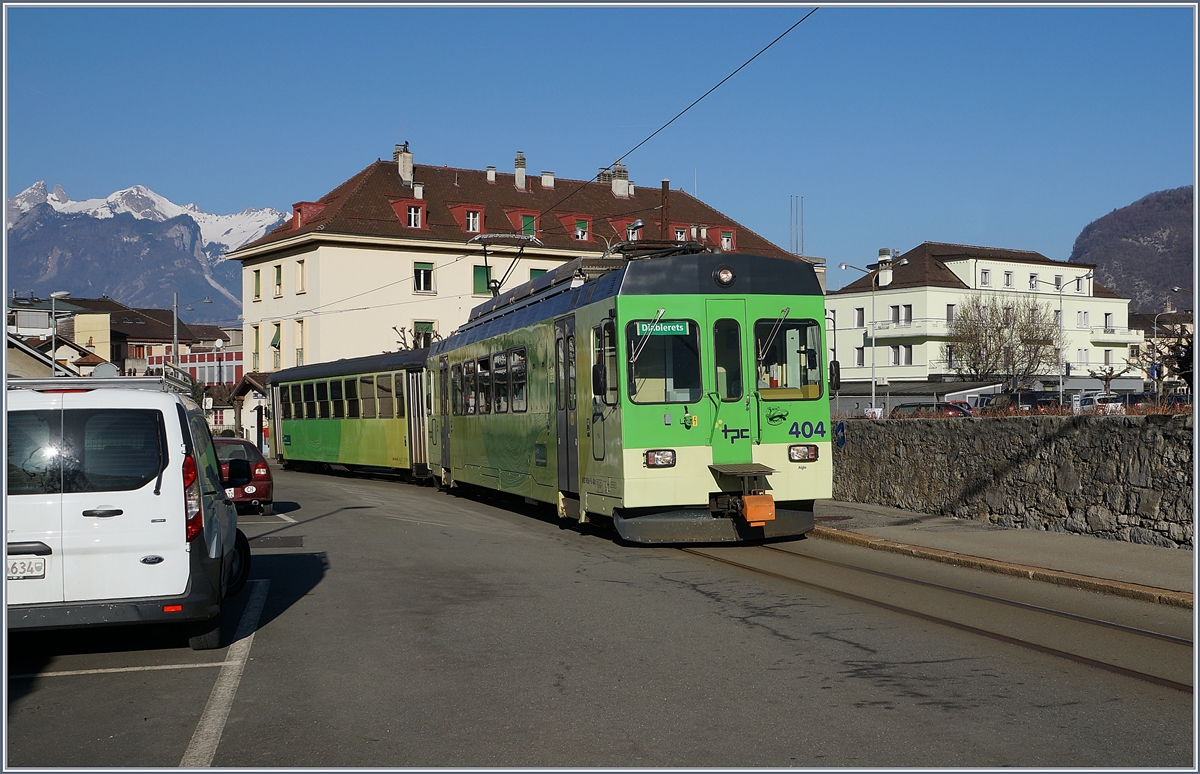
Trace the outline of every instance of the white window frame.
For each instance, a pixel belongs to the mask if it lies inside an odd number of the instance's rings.
[[[953,324],[956,318],[956,314],[957,304],[946,304],[946,322],[948,326]]]
[[[1054,275],[1054,286],[1056,291],[1061,291],[1063,287],[1063,275]]]
[[[900,365],[911,366],[913,363],[913,345],[909,344],[905,344],[900,346],[901,361]]]
[[[732,232],[722,232],[721,237],[722,250],[733,251],[733,236]]]
[[[430,261],[414,261],[413,266],[413,290],[415,293],[432,294],[436,293],[434,278],[436,273],[434,262]],[[428,272],[428,287],[421,287],[420,282],[421,272]],[[418,268],[418,264],[424,264],[431,264],[430,269]]]
[[[888,347],[889,353],[889,366],[895,366],[900,365],[900,345],[892,345]]]
[[[418,205],[408,205],[407,210],[407,224],[409,228],[421,228],[421,207]]]
[[[980,285],[990,287],[991,283],[991,273],[989,269],[980,269]]]
[[[481,213],[479,211],[469,210],[466,213],[466,231],[469,233],[480,233],[480,217]]]
[[[900,324],[903,326],[911,326],[913,319],[913,304],[903,304],[901,307],[901,311]]]
[[[674,240],[680,242],[687,241],[687,228],[674,228]]]
[[[296,263],[296,294],[302,294],[306,293],[306,261],[303,259],[298,259]]]
[[[1075,282],[1075,293],[1084,293],[1083,280],[1083,275],[1076,277]]]
[[[1104,349],[1103,352],[1103,364],[1106,366],[1110,366],[1114,365],[1113,350],[1111,349]]]
[[[1004,287],[1011,288],[1014,286],[1014,273],[1011,271],[1004,271]]]
[[[855,367],[865,367],[865,347],[854,347]]]
[[[1038,273],[1029,273],[1029,290],[1037,290],[1037,287],[1040,281]]]
[[[1104,327],[1107,332],[1115,329],[1115,317],[1114,313],[1109,312],[1104,314],[1103,318],[1104,320]]]
[[[858,307],[854,309],[854,328],[866,328],[865,315],[865,307]]]

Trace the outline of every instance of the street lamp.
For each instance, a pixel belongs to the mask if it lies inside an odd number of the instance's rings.
[[[172,364],[178,367],[179,362],[178,353],[178,293],[173,291],[173,331],[172,354]],[[187,304],[186,308],[192,311],[191,303],[201,303],[212,304],[212,300],[206,295],[203,299]]]
[[[1064,386],[1063,381],[1064,377],[1065,331],[1065,321],[1063,307],[1063,296],[1067,283],[1061,281],[1055,286],[1060,298],[1059,305],[1060,345],[1059,350],[1059,394],[1060,406],[1064,404]],[[1094,275],[1090,271],[1082,275],[1072,278],[1072,283],[1081,279],[1091,279]],[[1033,281],[1041,284],[1054,285],[1057,283],[1037,279]]]
[[[51,309],[52,344],[50,353],[51,357],[51,377],[58,377],[58,368],[56,351],[57,349],[57,318],[55,304],[56,300],[65,298],[70,295],[70,291],[55,291],[50,293]]]
[[[887,249],[880,249],[878,256],[878,263],[874,269],[866,269],[843,262],[838,265],[841,270],[852,268],[867,274],[870,278],[872,299],[871,308],[872,349],[871,368],[871,404],[872,416],[874,416],[876,400],[876,335],[875,294],[878,283],[879,274],[883,271],[889,271],[893,268],[891,251]],[[896,266],[908,265],[908,259],[903,259],[896,264]]]

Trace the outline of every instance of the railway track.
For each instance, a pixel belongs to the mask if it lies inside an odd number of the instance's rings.
[[[680,548],[684,552],[827,592],[838,596],[957,629],[1189,693],[1193,691],[1193,641],[1184,637],[936,582],[906,576],[869,567],[865,563],[810,555],[789,544],[707,548]]]

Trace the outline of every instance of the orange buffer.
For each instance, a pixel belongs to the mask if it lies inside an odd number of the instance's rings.
[[[759,527],[764,526],[766,521],[775,521],[775,505],[772,495],[766,494],[751,494],[742,496],[743,503],[742,514],[751,527]]]

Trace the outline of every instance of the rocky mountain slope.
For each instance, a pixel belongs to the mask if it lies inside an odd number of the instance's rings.
[[[1179,286],[1192,290],[1194,247],[1193,212],[1193,187],[1188,186],[1153,193],[1125,207],[1113,211],[1087,225],[1076,240],[1069,262],[1096,264],[1096,277],[1100,283],[1129,298],[1131,312],[1160,312],[1168,300],[1177,308],[1193,308],[1193,297],[1186,293],[1173,293],[1171,287]]]
[[[173,292],[178,292],[183,320],[234,324],[240,312],[241,265],[224,259],[226,253],[254,240],[290,217],[273,208],[251,209],[229,215],[212,215],[191,204],[180,206],[140,185],[118,191],[105,198],[73,202],[58,185],[48,194],[44,182],[39,182],[7,201],[9,291],[46,297],[51,291],[66,290],[79,297],[94,297],[105,294],[129,306],[171,308]],[[212,304],[195,304],[195,312],[183,313],[183,306],[210,297]]]

